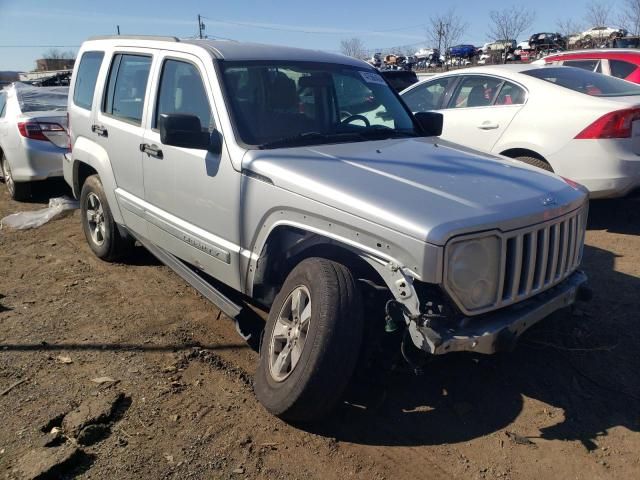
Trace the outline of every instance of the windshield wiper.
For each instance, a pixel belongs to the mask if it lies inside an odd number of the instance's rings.
[[[363,129],[360,133],[360,135],[365,136],[369,139],[375,138],[375,139],[398,138],[416,137],[420,135],[416,134],[418,133],[399,130],[379,125]]]
[[[359,133],[352,132],[340,133],[322,133],[314,131],[304,132],[290,137],[286,137],[263,143],[258,147],[261,149],[295,146],[300,146],[308,144],[339,141],[361,141],[367,139]]]

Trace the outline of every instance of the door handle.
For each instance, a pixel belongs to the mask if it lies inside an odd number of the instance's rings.
[[[155,144],[150,145],[145,143],[139,145],[140,151],[141,151],[147,154],[156,158],[162,159],[163,158],[163,154],[162,150],[158,148]]]
[[[488,130],[497,129],[499,128],[499,124],[490,122],[488,121],[486,121],[479,125],[478,124],[478,128],[484,130]]]
[[[103,126],[101,125],[93,124],[91,127],[92,132],[97,133],[99,136],[108,137],[108,133],[107,129]]]

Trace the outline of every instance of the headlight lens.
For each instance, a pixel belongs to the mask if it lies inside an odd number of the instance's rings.
[[[451,291],[468,311],[481,309],[495,303],[498,289],[500,261],[500,255],[501,241],[496,235],[460,241],[449,246],[447,252],[447,283]]]

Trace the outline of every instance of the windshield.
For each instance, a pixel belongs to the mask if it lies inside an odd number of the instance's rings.
[[[15,83],[15,87],[21,112],[26,113],[40,111],[66,111],[67,107],[68,91],[68,87],[36,87],[19,83]]]
[[[617,78],[577,68],[569,67],[544,67],[525,71],[521,73],[582,93],[592,96],[603,97],[614,97],[640,95],[640,86]]]
[[[376,71],[336,64],[297,62],[254,62],[221,62],[225,87],[239,137],[246,144],[263,148],[272,148],[312,144],[360,141],[401,136],[417,136],[411,115],[381,76]]]

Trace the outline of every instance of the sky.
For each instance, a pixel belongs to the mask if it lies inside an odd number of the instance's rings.
[[[458,14],[469,26],[460,42],[481,45],[488,41],[489,9],[515,6],[535,9],[536,15],[532,27],[518,41],[527,39],[532,33],[556,30],[557,20],[572,18],[582,22],[587,0],[540,0],[519,3],[483,2],[476,0],[452,0],[437,2],[430,0],[403,0],[399,1],[357,0],[276,1],[240,0],[231,1],[159,0],[151,2],[119,0],[96,1],[88,0],[0,0],[0,70],[28,71],[35,69],[35,59],[51,48],[74,51],[89,36],[115,34],[118,24],[122,34],[150,34],[189,37],[197,34],[197,14],[204,15],[205,33],[210,37],[303,47],[338,52],[342,38],[360,37],[367,49],[383,51],[396,46],[426,47],[426,27],[430,16],[453,6]]]

